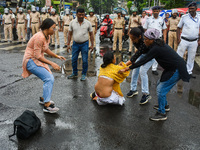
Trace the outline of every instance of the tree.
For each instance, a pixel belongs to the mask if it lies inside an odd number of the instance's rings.
[[[185,7],[186,3],[185,1],[181,0],[160,0],[161,2],[161,3],[165,4],[165,7],[163,8],[167,9],[178,8]]]

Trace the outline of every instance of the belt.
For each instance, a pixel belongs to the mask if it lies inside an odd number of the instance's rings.
[[[91,26],[94,27],[95,27],[95,25]]]
[[[120,30],[124,29],[122,28],[116,28],[114,29]]]
[[[5,23],[5,25],[8,25],[12,23],[10,23]]]
[[[181,36],[181,38],[187,41],[192,42],[197,40],[199,38],[193,39],[189,39],[185,37]]]
[[[73,41],[77,44],[82,44],[86,42],[88,42],[88,40],[83,42],[79,42]]]
[[[178,31],[176,30],[170,30],[168,31],[174,32]]]
[[[37,24],[39,22],[32,22],[32,24]]]
[[[66,26],[70,26],[68,25],[63,25]]]
[[[22,22],[18,22],[18,24],[25,24]]]

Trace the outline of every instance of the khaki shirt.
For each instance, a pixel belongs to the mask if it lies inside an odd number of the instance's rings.
[[[114,19],[113,24],[114,26],[115,24],[115,28],[123,28],[123,26],[125,23],[125,21],[123,17],[122,17],[119,19],[118,17]]]
[[[9,15],[4,14],[3,17],[4,23],[12,23],[12,18],[13,20],[12,14],[7,14]]]
[[[131,17],[130,15],[129,22],[130,27],[138,27],[140,25],[138,23],[134,22],[134,20],[139,21],[137,22],[141,23],[141,17],[137,15],[135,17],[132,15]]]
[[[171,19],[170,17],[167,23],[168,26],[169,24],[169,30],[177,30],[178,24],[180,20],[180,17],[178,17],[175,19],[174,20],[171,16]]]
[[[70,15],[68,16],[65,15],[63,18],[64,25],[69,25],[69,23],[73,20],[73,16]]]
[[[87,20],[91,22],[89,23],[91,23],[93,27],[96,26],[97,21],[97,17],[93,15],[92,17],[90,16],[87,17]]]
[[[60,21],[60,17],[57,15],[53,16],[52,14],[50,17],[56,24],[57,26]]]
[[[50,17],[48,13],[44,14],[39,15],[41,16],[41,20],[42,22],[46,19]]]
[[[22,14],[18,13],[16,18],[18,19],[18,23],[25,23],[26,17],[26,16],[23,12]]]
[[[36,13],[31,12],[30,15],[31,22],[36,23],[37,21],[38,23],[40,19],[40,15],[39,12],[34,12]]]
[[[89,40],[89,36],[88,32],[93,32],[93,29],[91,23],[86,19],[85,18],[81,25],[80,24],[77,19],[77,18],[73,20],[72,20],[69,25],[69,31],[72,31],[73,36],[73,40],[76,42],[81,43],[86,41]]]

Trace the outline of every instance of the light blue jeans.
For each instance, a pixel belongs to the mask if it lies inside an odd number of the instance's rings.
[[[159,107],[158,111],[164,114],[165,114],[165,107],[167,104],[166,94],[170,91],[173,87],[180,79],[179,73],[177,69],[176,71],[170,79],[166,81],[162,82],[158,82],[157,90],[158,102]]]
[[[89,43],[88,41],[82,44],[78,44],[75,42],[73,42],[72,51],[72,60],[73,74],[77,75],[78,73],[77,64],[79,53],[80,52],[81,52],[82,58],[82,66],[83,70],[82,71],[82,75],[86,75],[88,68],[88,55],[89,47]]]
[[[54,82],[54,76],[48,71],[43,67],[37,66],[32,59],[29,59],[28,63],[27,64],[27,70],[31,72],[31,73],[35,75],[39,78],[44,82],[43,87],[43,94],[44,102],[49,102],[51,98],[52,91]]]
[[[142,93],[145,94],[149,94],[149,88],[148,77],[147,72],[152,65],[155,61],[155,59],[152,59],[152,60],[141,66],[137,68],[133,69],[132,73],[131,84],[131,90],[133,91],[137,90],[137,83],[139,75],[140,74],[141,79],[141,83]],[[138,58],[136,62],[143,58],[146,55],[144,54],[142,55]]]

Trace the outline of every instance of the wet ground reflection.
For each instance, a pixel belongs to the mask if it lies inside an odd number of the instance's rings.
[[[194,106],[196,106],[200,111],[200,92],[195,92],[194,90],[190,89],[189,94],[189,101],[188,102]]]

